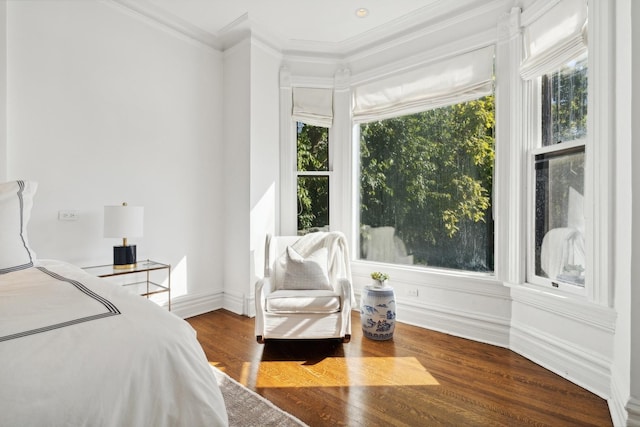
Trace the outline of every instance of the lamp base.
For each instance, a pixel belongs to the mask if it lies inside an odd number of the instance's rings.
[[[136,245],[128,245],[126,246],[114,246],[113,251],[113,262],[114,268],[120,269],[133,268],[136,264]]]

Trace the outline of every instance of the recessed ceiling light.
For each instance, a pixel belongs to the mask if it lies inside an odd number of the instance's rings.
[[[360,18],[364,18],[368,16],[369,14],[369,10],[365,8],[358,8],[355,13],[356,13],[356,16]]]

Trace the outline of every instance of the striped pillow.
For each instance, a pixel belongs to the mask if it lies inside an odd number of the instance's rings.
[[[27,228],[33,203],[33,197],[37,188],[37,182],[13,181],[5,183],[0,183],[0,274],[3,274],[32,267],[36,259],[36,255],[28,244]]]

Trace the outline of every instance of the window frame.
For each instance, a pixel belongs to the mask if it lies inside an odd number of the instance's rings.
[[[533,102],[537,95],[532,80],[523,80],[518,71],[523,55],[523,29],[556,3],[549,0],[538,0],[523,12],[518,9],[513,10],[504,26],[510,31],[502,52],[508,52],[504,67],[508,66],[507,75],[511,75],[510,90],[512,94],[512,103],[519,111],[514,114],[502,114],[516,123],[510,133],[512,137],[522,141],[513,151],[511,158],[513,162],[509,170],[514,183],[520,179],[527,188],[525,198],[517,203],[518,216],[509,216],[510,230],[516,231],[523,226],[526,232],[509,242],[514,254],[505,256],[508,278],[507,285],[516,287],[526,292],[517,294],[522,298],[534,298],[537,294],[556,296],[566,303],[557,307],[566,307],[568,313],[573,313],[572,308],[584,302],[593,303],[602,306],[611,306],[613,300],[612,235],[614,229],[612,222],[613,187],[612,170],[614,131],[612,78],[615,74],[611,44],[614,40],[612,23],[613,11],[607,2],[589,2],[587,23],[588,31],[588,104],[587,135],[585,147],[585,223],[586,265],[584,290],[578,294],[558,289],[550,285],[540,285],[529,281],[528,271],[530,264],[528,257],[530,236],[529,229],[532,184],[529,179],[532,175],[533,162],[527,157],[533,148],[540,117],[539,102]],[[513,200],[520,199],[516,186],[511,185],[507,194]],[[519,169],[527,172],[520,176]]]
[[[536,262],[535,257],[535,189],[536,185],[535,168],[535,159],[537,155],[557,152],[572,148],[583,146],[585,155],[585,192],[587,192],[589,170],[588,165],[591,114],[587,112],[587,137],[552,145],[542,146],[542,98],[541,94],[542,76],[523,82],[527,96],[523,99],[528,99],[530,104],[524,106],[523,111],[528,111],[532,113],[529,120],[523,120],[523,129],[527,137],[523,148],[525,152],[526,188],[525,216],[526,236],[524,241],[525,263],[525,282],[543,289],[574,296],[586,300],[591,285],[588,281],[591,260],[587,255],[587,262],[584,287],[555,280],[537,275],[535,269]],[[589,239],[588,225],[585,235],[587,249],[590,245]],[[588,92],[588,108],[591,107],[591,94]],[[588,91],[592,88],[589,78]],[[588,66],[590,66],[590,55],[588,54]],[[587,204],[585,195],[585,215]]]
[[[575,285],[536,275],[535,267],[535,211],[536,207],[535,192],[536,185],[535,166],[536,155],[556,152],[575,147],[584,146],[585,158],[585,193],[588,193],[589,174],[591,169],[588,160],[590,156],[592,121],[592,99],[591,92],[593,85],[588,73],[587,137],[572,141],[542,147],[542,96],[541,92],[542,80],[541,76],[527,80],[519,76],[524,87],[523,106],[522,110],[524,114],[530,113],[530,117],[523,117],[522,123],[523,127],[524,143],[522,147],[524,154],[526,175],[525,219],[523,224],[526,228],[524,242],[524,282],[547,291],[551,291],[563,295],[569,295],[581,299],[586,299],[592,286],[590,275],[594,258],[590,256],[592,234],[588,217],[585,232],[586,254],[585,282],[584,286]],[[531,13],[534,22],[542,14],[555,5],[551,2],[539,1],[536,6],[541,7],[539,11],[534,7]],[[587,71],[591,74],[592,57],[587,45]],[[523,43],[523,34],[526,24],[521,27],[520,39],[519,43]],[[586,208],[588,204],[588,194],[585,194],[585,216],[587,216]],[[519,72],[519,67],[512,71]]]
[[[348,166],[341,162],[342,175],[350,179],[350,218],[342,224],[348,224],[351,253],[353,263],[357,271],[359,263],[368,270],[380,264],[390,271],[395,271],[394,277],[400,272],[407,272],[411,277],[414,273],[425,274],[433,274],[435,282],[439,282],[438,277],[476,278],[480,280],[497,280],[498,255],[500,250],[497,240],[498,221],[495,215],[495,198],[492,207],[494,226],[493,241],[494,267],[492,272],[481,272],[451,269],[421,265],[392,264],[366,260],[355,256],[360,250],[360,232],[359,161],[360,157],[359,146],[360,142],[359,125],[364,122],[401,116],[482,98],[488,88],[498,104],[495,82],[496,71],[495,66],[497,44],[494,31],[487,31],[472,36],[451,41],[436,48],[402,60],[393,62],[359,74],[349,82],[350,96],[350,117],[349,124],[350,140],[349,147],[351,160]],[[364,93],[371,93],[371,87],[380,87],[379,83],[388,79],[392,84],[398,82],[398,76],[407,75],[415,77],[421,69],[428,74],[442,68],[446,64],[459,64],[456,59],[476,58],[471,61],[477,69],[473,75],[482,75],[483,61],[477,58],[491,51],[489,78],[482,84],[478,84],[482,79],[476,79],[473,88],[454,85],[449,97],[443,95],[441,90],[430,92],[430,96],[412,100],[403,107],[393,106],[392,111],[384,109],[355,115],[352,107],[356,104],[353,99],[358,96],[357,87],[365,86]],[[496,194],[495,177],[497,169],[497,158],[494,158],[494,184],[491,190],[493,198]],[[499,139],[496,132],[496,153]],[[458,102],[450,102],[453,98]],[[494,113],[497,119],[497,109]]]
[[[279,211],[277,216],[276,233],[280,235],[297,235],[298,230],[298,214],[297,191],[298,176],[327,176],[329,180],[329,230],[336,230],[337,214],[331,206],[336,206],[337,195],[335,185],[336,177],[334,160],[338,158],[336,154],[336,124],[341,122],[334,111],[333,123],[329,129],[328,156],[328,171],[298,171],[297,164],[297,120],[292,117],[293,105],[293,87],[299,87],[329,89],[334,90],[334,110],[336,105],[334,79],[319,79],[294,76],[287,67],[281,67],[280,72],[280,153],[280,160]]]
[[[298,170],[297,163],[297,123],[301,121],[292,120],[295,130],[295,136],[294,141],[295,147],[295,158],[296,162],[295,169],[295,176],[294,180],[296,185],[296,190],[295,194],[297,207],[297,193],[299,178],[302,177],[326,177],[329,184],[329,207],[328,205],[329,212],[328,227],[331,231],[332,225],[332,214],[334,209],[332,209],[333,177],[333,173],[334,145],[332,141],[332,128],[328,128],[327,145],[328,154],[327,159],[327,170],[320,170],[304,171]],[[296,209],[296,229],[299,233],[298,224],[298,212]],[[307,123],[301,122],[305,125],[310,126],[315,126]]]
[[[494,227],[492,238],[493,242],[493,255],[494,263],[492,271],[478,271],[421,264],[406,264],[368,260],[360,257],[362,248],[360,244],[361,226],[361,198],[360,177],[361,165],[360,161],[361,157],[360,147],[361,139],[360,126],[368,121],[357,121],[353,123],[353,136],[352,143],[353,149],[354,203],[353,207],[354,227],[354,234],[355,238],[352,257],[355,261],[364,263],[366,265],[384,264],[394,268],[445,274],[450,275],[458,275],[466,277],[491,278],[496,278],[496,263],[498,259],[498,252],[496,236],[497,221],[494,214],[495,210],[495,183],[489,191],[492,202],[487,214],[492,216]],[[462,99],[453,104],[430,106],[423,109],[391,116],[386,116],[378,120],[382,121],[417,114],[481,99],[487,95],[481,95],[476,98],[468,99]],[[494,127],[494,155],[493,168],[495,181],[495,172],[497,165],[495,154],[497,150],[497,137],[495,133],[496,127]],[[490,95],[496,99],[495,87]],[[494,107],[494,122],[497,115]]]
[[[589,131],[585,138],[547,146],[541,146],[542,132],[541,125],[542,121],[541,76],[527,81],[523,81],[525,88],[525,103],[530,102],[529,106],[524,105],[523,111],[528,111],[532,113],[530,119],[521,121],[526,125],[522,128],[527,136],[523,148],[525,154],[526,184],[525,219],[526,235],[524,240],[525,266],[525,283],[538,287],[542,289],[564,295],[569,295],[582,299],[586,299],[588,295],[588,290],[591,285],[588,274],[591,267],[591,260],[587,255],[587,262],[584,286],[575,285],[536,275],[535,267],[535,183],[535,155],[557,152],[570,148],[584,146],[585,156],[585,193],[587,185],[589,170],[587,166],[587,160],[589,153]],[[590,246],[590,233],[586,230],[585,234],[586,246]],[[587,128],[590,129],[591,113],[587,115]],[[587,90],[591,89],[591,82]],[[587,99],[591,99],[590,92]],[[588,107],[592,106],[589,101]]]
[[[535,255],[535,230],[536,180],[535,163],[537,155],[561,152],[570,149],[584,147],[585,159],[587,154],[587,139],[580,139],[550,146],[540,147],[540,146],[530,149],[527,158],[528,165],[527,170],[528,177],[527,208],[527,237],[526,241],[527,265],[527,282],[536,285],[549,288],[583,297],[586,297],[586,283],[582,286],[568,283],[550,278],[537,275],[535,269],[536,262]],[[585,181],[587,172],[585,164]],[[537,132],[541,134],[541,129]],[[588,269],[589,265],[585,267]]]

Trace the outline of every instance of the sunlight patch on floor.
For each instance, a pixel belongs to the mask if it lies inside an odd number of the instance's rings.
[[[225,370],[227,369],[223,366],[222,366],[220,362],[215,362],[209,361],[209,363],[211,366],[216,368],[223,372],[227,371]]]
[[[316,363],[306,364],[302,361],[260,361],[255,388],[284,387],[326,387],[389,386],[410,386],[439,385],[437,381],[422,365],[415,357],[366,357],[360,358],[328,357]],[[250,372],[250,366],[243,366],[243,372]],[[242,382],[246,384],[247,378],[241,378]],[[245,365],[251,365],[248,361]]]

